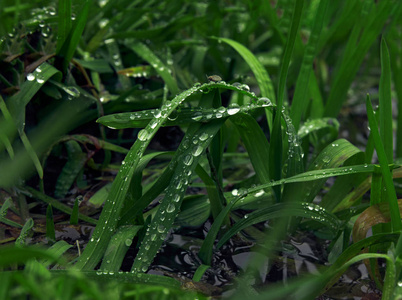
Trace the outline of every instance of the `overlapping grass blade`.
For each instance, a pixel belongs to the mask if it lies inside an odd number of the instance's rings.
[[[90,5],[92,4],[91,1],[86,0],[82,6],[69,32],[67,37],[65,37],[62,45],[57,47],[58,51],[56,52],[57,56],[61,58],[62,62],[62,67],[63,73],[66,71],[69,63],[73,57],[74,54],[79,43],[87,21]],[[67,32],[63,32],[64,35]],[[63,28],[64,30],[68,28]]]
[[[285,94],[285,89],[286,83],[290,62],[298,31],[302,13],[304,2],[303,0],[296,0],[294,5],[292,21],[290,25],[290,29],[289,36],[287,40],[282,59],[279,75],[277,108],[278,112],[282,111]],[[270,178],[274,180],[279,180],[282,176],[282,165],[283,147],[281,123],[281,114],[277,112],[274,117],[273,126],[271,132],[271,136],[270,143],[276,147],[270,147],[269,154]],[[275,197],[277,202],[281,202],[281,191],[279,186],[274,188]]]
[[[188,177],[194,170],[197,165],[202,153],[204,152],[217,132],[223,124],[223,120],[218,120],[201,126],[197,132],[193,135],[193,139],[197,139],[199,143],[187,148],[185,152],[181,154],[181,158],[178,162],[171,182],[167,188],[165,196],[160,205],[150,225],[148,226],[145,237],[142,242],[140,248],[133,265],[132,271],[136,273],[146,271],[154,258],[173,223],[178,212],[186,189],[189,183]]]
[[[133,175],[134,171],[137,167],[141,157],[152,138],[168,117],[185,99],[203,88],[201,86],[195,86],[183,92],[177,96],[171,101],[166,102],[160,109],[160,115],[155,115],[154,119],[143,129],[138,134],[138,138],[128,153],[118,174],[115,179],[99,220],[101,226],[97,226],[93,234],[93,241],[89,242],[85,250],[76,265],[77,269],[93,269],[101,259],[110,240],[112,232],[116,229],[118,218],[121,213],[121,209],[129,189],[129,183]],[[208,86],[219,86],[213,83]]]
[[[123,260],[131,244],[133,239],[138,232],[143,226],[121,226],[112,237],[109,244],[102,262],[100,269],[103,272],[115,272],[119,271],[122,265]]]

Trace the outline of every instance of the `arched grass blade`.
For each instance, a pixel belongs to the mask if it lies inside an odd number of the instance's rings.
[[[223,38],[219,37],[218,40],[226,43],[235,49],[243,58],[249,66],[255,76],[258,83],[259,89],[260,87],[262,97],[266,97],[270,99],[274,103],[276,103],[276,99],[273,84],[269,75],[265,68],[262,65],[250,50],[249,51],[246,47],[235,41],[227,38]],[[268,123],[270,129],[272,126],[272,115],[270,112],[267,116]]]
[[[216,247],[218,249],[224,245],[230,238],[238,232],[248,227],[258,223],[266,221],[273,218],[278,218],[286,216],[295,216],[309,218],[317,221],[324,226],[329,228],[332,232],[335,235],[339,229],[340,222],[336,217],[318,205],[306,203],[279,203],[273,205],[270,207],[255,211],[247,214],[226,232],[219,241]]]
[[[121,210],[129,188],[130,182],[134,172],[137,167],[141,157],[152,138],[168,117],[186,98],[197,92],[201,88],[196,86],[189,89],[183,92],[177,96],[171,101],[166,102],[160,109],[160,115],[155,116],[153,122],[152,121],[143,129],[139,132],[137,140],[131,148],[122,164],[123,164],[112,185],[109,197],[106,201],[99,220],[100,225],[95,228],[93,235],[93,241],[89,242],[83,253],[75,266],[79,269],[93,269],[101,259],[119,220],[117,219],[121,214]],[[210,84],[210,86],[215,86],[215,84]]]

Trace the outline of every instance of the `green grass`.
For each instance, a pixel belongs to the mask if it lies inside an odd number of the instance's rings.
[[[171,299],[202,299],[214,296],[239,299],[249,296],[258,299],[314,299],[319,296],[330,297],[332,287],[346,271],[363,262],[382,299],[401,299],[401,264],[402,250],[400,205],[401,119],[401,48],[400,41],[402,2],[394,0],[332,1],[328,0],[228,1],[30,1],[19,0],[2,2],[0,28],[1,69],[0,74],[0,261],[2,286],[0,298],[99,299],[130,298]],[[307,241],[318,257],[307,261],[296,245]],[[312,264],[319,274],[308,271],[304,263]],[[240,250],[250,258],[246,261],[239,261]]]

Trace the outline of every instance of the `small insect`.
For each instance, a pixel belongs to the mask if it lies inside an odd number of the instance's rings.
[[[207,79],[211,82],[218,82],[222,81],[222,78],[220,76],[216,75],[210,75],[212,76],[207,76]]]

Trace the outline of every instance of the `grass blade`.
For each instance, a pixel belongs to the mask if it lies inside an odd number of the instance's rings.
[[[129,48],[133,50],[136,54],[149,63],[162,78],[165,82],[169,89],[172,95],[178,94],[179,90],[177,84],[175,80],[170,73],[168,68],[149,48],[144,44],[138,41],[131,40],[127,40],[125,43]]]
[[[381,43],[381,75],[379,89],[379,96],[380,118],[380,134],[386,155],[388,163],[393,163],[393,139],[392,116],[391,87],[391,74],[390,59],[387,44],[385,38],[382,38]]]
[[[72,59],[80,40],[86,24],[90,6],[91,5],[91,1],[86,0],[79,12],[78,16],[72,25],[71,29],[68,35],[64,40],[64,42],[57,52],[56,51],[57,56],[61,58],[62,68],[64,74],[67,69],[68,65],[71,60]]]
[[[51,204],[49,204],[47,208],[46,215],[46,238],[47,238],[49,242],[54,243],[56,240],[55,233],[55,229],[53,217],[53,213]]]
[[[306,110],[308,98],[307,99],[308,92],[309,80],[313,62],[316,54],[318,42],[323,26],[327,8],[329,2],[328,0],[320,1],[319,6],[316,13],[314,23],[307,46],[306,46],[302,64],[299,75],[297,79],[296,86],[293,99],[290,113],[290,117],[296,130],[298,130],[301,119],[304,114]]]
[[[370,131],[373,136],[375,148],[377,153],[384,182],[384,186],[386,187],[386,192],[390,208],[391,216],[391,223],[393,232],[402,230],[402,226],[395,189],[391,173],[389,169],[388,164],[387,156],[385,152],[383,144],[382,144],[377,124],[369,95],[367,95],[366,104],[367,114],[369,121],[370,127]]]
[[[57,44],[56,53],[58,53],[59,52],[69,33],[71,28],[71,0],[61,0],[59,1],[58,12],[58,23],[57,40]]]

